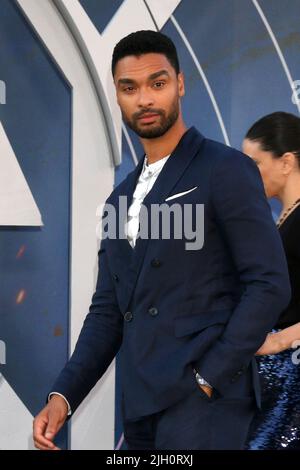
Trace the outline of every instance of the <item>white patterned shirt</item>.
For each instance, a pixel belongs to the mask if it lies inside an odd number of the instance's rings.
[[[142,204],[144,199],[149,192],[153,186],[159,174],[170,155],[169,155],[151,164],[147,164],[147,156],[145,156],[142,170],[137,183],[135,190],[134,190],[132,202],[129,208],[127,222],[125,228],[125,232],[129,242],[133,249],[136,242],[137,235],[139,230],[139,216]]]

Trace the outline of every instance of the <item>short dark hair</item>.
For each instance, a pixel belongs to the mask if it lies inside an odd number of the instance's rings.
[[[259,142],[261,146],[262,150],[271,152],[275,158],[280,158],[284,153],[289,152],[294,153],[298,160],[299,165],[300,167],[300,118],[292,114],[285,112],[275,112],[263,117],[253,124],[246,134],[246,138],[252,141]]]
[[[165,55],[168,60],[175,70],[177,75],[180,71],[179,61],[176,48],[172,40],[167,36],[162,33],[149,30],[141,30],[132,33],[120,40],[116,45],[113,51],[111,68],[113,77],[114,75],[117,62],[123,58],[130,55],[139,56],[149,53],[157,53]]]

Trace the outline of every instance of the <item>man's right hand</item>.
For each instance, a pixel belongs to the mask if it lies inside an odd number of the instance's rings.
[[[33,438],[35,447],[41,450],[60,450],[52,441],[65,422],[68,414],[68,406],[64,399],[58,395],[52,395],[52,396],[49,402],[35,418],[33,424]]]

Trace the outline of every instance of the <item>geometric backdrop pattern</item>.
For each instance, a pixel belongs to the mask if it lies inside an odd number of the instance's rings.
[[[44,226],[40,227],[25,227],[9,226],[0,228],[0,339],[6,343],[6,364],[1,366],[1,372],[5,380],[27,409],[34,416],[44,404],[46,393],[68,356],[69,288],[70,200],[71,128],[71,90],[42,44],[18,9],[15,3],[9,0],[2,0],[0,20],[0,77],[6,84],[6,105],[0,105],[0,120],[17,158],[21,169],[42,216]],[[0,406],[4,413],[6,404],[2,402]]]

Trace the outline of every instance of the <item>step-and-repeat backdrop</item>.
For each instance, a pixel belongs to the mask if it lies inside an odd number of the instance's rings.
[[[115,101],[110,69],[110,57],[115,43],[126,34],[139,29],[161,30],[173,39],[177,47],[186,82],[186,95],[183,100],[183,110],[187,124],[196,126],[207,136],[238,148],[248,127],[261,116],[279,110],[299,114],[300,78],[300,4],[297,0],[1,0],[0,19],[0,449],[33,449],[31,434],[32,418],[44,405],[48,390],[73,349],[95,285],[96,271],[98,209],[112,190],[135,166],[143,152],[138,140],[123,124]],[[115,362],[59,436],[59,445],[75,449],[123,448],[119,406],[118,361]],[[274,216],[278,208],[273,202]]]

